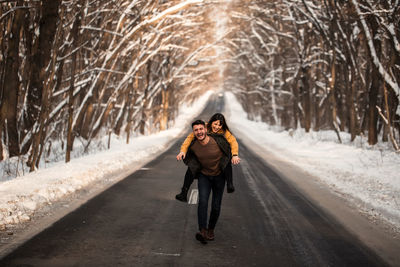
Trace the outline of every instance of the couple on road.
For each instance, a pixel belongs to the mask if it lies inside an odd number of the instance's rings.
[[[214,240],[214,230],[220,214],[222,198],[226,180],[228,193],[234,192],[234,188],[232,178],[232,164],[236,165],[240,163],[240,159],[238,156],[238,144],[235,137],[230,132],[225,119],[221,113],[216,113],[210,119],[207,124],[201,120],[197,120],[192,123],[192,132],[185,140],[181,147],[180,153],[176,156],[177,160],[182,160],[188,167],[185,175],[184,182],[181,193],[176,195],[176,199],[185,202],[187,201],[187,193],[194,179],[198,179],[199,202],[198,207],[198,223],[199,231],[196,235],[196,239],[205,245],[209,241]],[[207,225],[209,196],[212,191],[212,197],[210,217]]]

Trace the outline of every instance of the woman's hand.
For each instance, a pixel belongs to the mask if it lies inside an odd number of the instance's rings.
[[[240,158],[237,156],[233,156],[231,160],[232,164],[236,165],[240,163]]]
[[[179,161],[185,158],[185,153],[184,152],[180,152],[176,157],[177,160]]]

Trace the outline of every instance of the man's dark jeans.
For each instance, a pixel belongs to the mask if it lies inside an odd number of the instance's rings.
[[[208,226],[208,229],[214,229],[218,219],[220,213],[221,207],[222,198],[224,190],[225,184],[225,177],[221,174],[217,176],[207,176],[201,173],[198,179],[199,200],[198,209],[198,218],[199,230],[203,229],[207,229],[208,202],[211,190],[212,192],[212,198],[210,218]]]

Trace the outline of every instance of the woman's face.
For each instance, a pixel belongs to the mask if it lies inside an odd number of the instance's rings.
[[[215,120],[217,121],[213,121],[211,125],[211,130],[212,128],[213,133],[217,133],[222,127],[220,120]]]

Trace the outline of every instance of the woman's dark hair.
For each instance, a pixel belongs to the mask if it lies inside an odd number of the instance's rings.
[[[192,125],[192,129],[193,127],[193,126],[197,125],[201,125],[205,126],[205,122],[202,120],[197,120],[193,122]]]
[[[223,130],[225,133],[228,129],[230,131],[225,119],[224,115],[220,113],[215,113],[209,120],[207,126],[207,131],[211,133],[212,132],[212,128],[211,125],[214,121],[218,121],[219,120]]]

